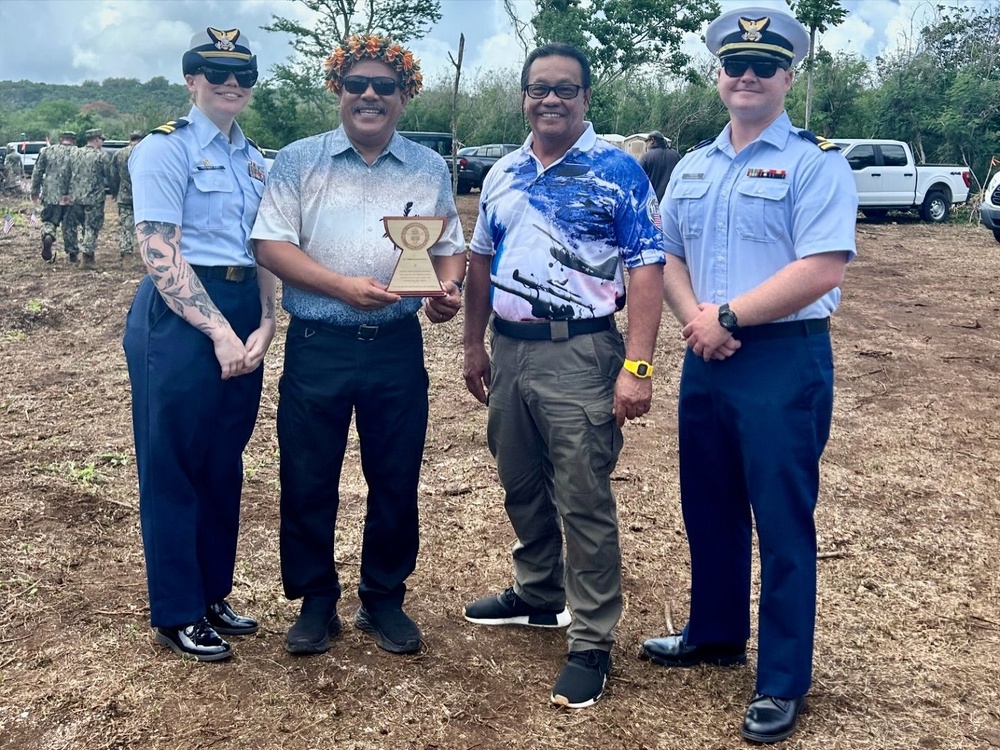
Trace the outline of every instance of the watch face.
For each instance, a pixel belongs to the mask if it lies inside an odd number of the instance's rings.
[[[644,377],[647,375],[649,367],[646,363],[639,363],[636,368],[636,375],[640,377]]]
[[[735,314],[728,310],[720,312],[719,317],[719,322],[722,327],[730,331],[736,326],[736,318]]]

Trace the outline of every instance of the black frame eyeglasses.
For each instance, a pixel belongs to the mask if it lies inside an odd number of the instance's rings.
[[[225,84],[231,74],[235,76],[237,85],[242,88],[251,88],[257,83],[259,74],[257,70],[250,69],[238,70],[234,70],[227,68],[222,68],[202,67],[196,72],[204,75],[208,83],[212,85],[220,85]]]
[[[559,99],[568,100],[576,98],[584,87],[580,85],[572,84],[560,84],[553,86],[537,83],[524,86],[523,92],[530,98],[535,99],[545,99],[550,93],[554,93]]]
[[[356,75],[350,75],[344,77],[342,81],[343,89],[348,93],[354,95],[360,95],[365,93],[370,85],[376,94],[380,96],[389,96],[393,94],[399,86],[398,80],[385,76],[371,77]]]
[[[743,76],[749,68],[753,70],[753,73],[756,77],[765,79],[774,77],[779,69],[787,71],[787,67],[776,61],[762,60],[730,60],[723,63],[723,69],[728,77],[733,78],[738,78]]]

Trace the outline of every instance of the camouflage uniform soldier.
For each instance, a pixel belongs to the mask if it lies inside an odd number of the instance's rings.
[[[38,156],[33,170],[30,193],[33,201],[37,206],[40,198],[42,205],[41,217],[42,221],[41,234],[42,246],[41,257],[46,261],[52,261],[52,246],[55,240],[57,228],[62,223],[64,247],[70,261],[76,262],[78,255],[78,226],[77,217],[70,195],[70,185],[74,155],[77,150],[75,145],[76,134],[70,130],[60,134],[59,143],[45,147]]]
[[[6,178],[8,187],[13,188],[17,186],[18,182],[23,175],[23,170],[21,157],[16,150],[10,150],[6,156],[5,162]]]
[[[77,150],[74,158],[70,194],[84,229],[82,243],[83,261],[84,267],[94,267],[97,237],[104,224],[105,193],[111,183],[111,160],[101,149],[104,138],[99,128],[86,131],[87,145]]]
[[[112,159],[112,180],[111,191],[117,202],[120,228],[120,256],[133,255],[136,239],[132,193],[132,186],[130,174],[128,170],[128,161],[134,147],[143,137],[142,133],[133,132],[130,137],[130,142],[128,146],[119,150]]]

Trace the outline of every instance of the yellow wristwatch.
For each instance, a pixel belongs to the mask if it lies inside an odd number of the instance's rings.
[[[653,365],[643,360],[634,361],[625,358],[623,368],[630,372],[639,378],[650,378],[653,373]]]

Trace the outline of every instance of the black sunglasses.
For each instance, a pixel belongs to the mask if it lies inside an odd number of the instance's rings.
[[[561,84],[554,86],[550,86],[542,84],[530,84],[524,87],[524,92],[529,98],[536,99],[543,99],[547,97],[550,92],[554,92],[559,99],[568,100],[576,98],[583,86],[572,84]]]
[[[388,96],[393,94],[396,90],[399,82],[394,78],[382,76],[380,77],[370,77],[357,75],[345,76],[343,82],[343,86],[344,90],[353,95],[360,95],[365,93],[370,85],[376,94],[380,96]]]
[[[214,68],[204,67],[195,72],[203,74],[208,82],[213,85],[221,85],[228,81],[230,74],[234,75],[238,85],[242,88],[252,88],[256,83],[258,79],[258,70],[243,70],[235,71],[224,68]]]
[[[748,68],[752,68],[754,75],[759,78],[770,78],[774,76],[779,68],[783,70],[788,68],[775,61],[760,61],[732,60],[723,63],[723,68],[727,76],[733,78],[737,78],[743,76],[746,72]]]

